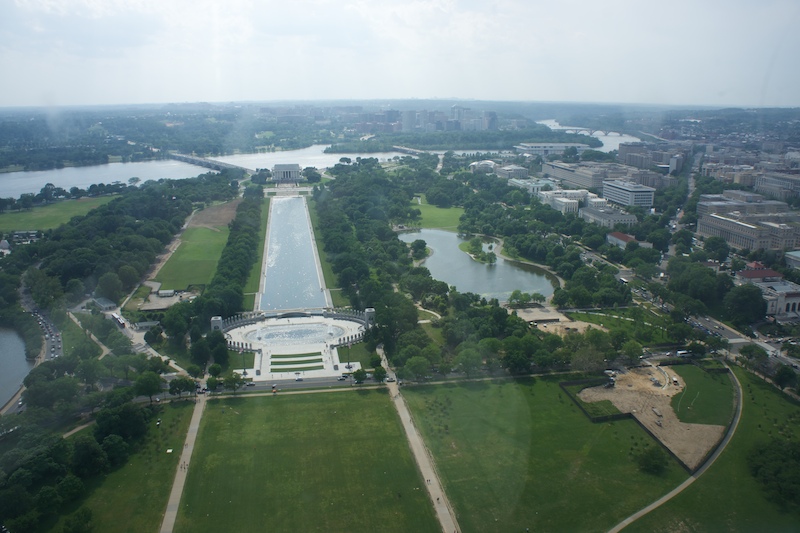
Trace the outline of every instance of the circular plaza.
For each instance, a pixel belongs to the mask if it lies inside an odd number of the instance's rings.
[[[233,357],[231,368],[240,369],[247,378],[256,381],[265,381],[338,376],[360,369],[360,363],[340,360],[340,347],[346,347],[361,340],[365,331],[364,322],[340,315],[327,315],[294,314],[285,316],[265,317],[243,321],[224,330],[230,348],[242,352],[244,365]]]

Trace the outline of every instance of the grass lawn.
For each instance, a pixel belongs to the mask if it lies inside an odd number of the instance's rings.
[[[229,232],[228,227],[222,227],[217,230],[201,227],[194,227],[186,229],[181,238],[182,242],[175,252],[161,269],[155,279],[162,283],[161,290],[182,290],[191,285],[204,285],[210,282],[215,272],[219,258],[228,238]]]
[[[460,217],[464,213],[464,209],[460,207],[442,208],[427,204],[423,197],[422,205],[413,201],[413,207],[419,209],[422,215],[421,224],[421,228],[435,228],[456,231],[458,226]]]
[[[368,350],[365,343],[356,343],[350,347],[342,346],[337,348],[339,360],[342,364],[347,364],[347,362],[359,362],[362,368],[367,369],[372,367],[370,360],[376,353],[375,351]]]
[[[127,312],[134,313],[138,312],[139,306],[143,304],[151,292],[151,288],[148,286],[143,284],[137,288],[135,292],[126,304],[123,311]]]
[[[786,512],[766,498],[761,486],[751,475],[745,459],[756,444],[766,442],[780,433],[798,438],[800,434],[800,405],[788,399],[758,378],[739,368],[734,368],[743,388],[743,413],[738,429],[725,451],[708,471],[683,492],[667,503],[630,525],[625,531],[660,532],[689,531],[699,532],[708,531],[745,532],[760,531],[797,531],[800,523],[800,512]]]
[[[255,309],[255,293],[259,292],[262,270],[264,250],[269,211],[269,199],[265,198],[262,204],[260,232],[258,241],[257,260],[253,266],[243,292],[245,293],[244,302],[244,307],[246,310],[251,309]]]
[[[565,387],[572,395],[583,407],[590,416],[596,417],[620,414],[619,409],[609,400],[603,400],[595,402],[585,402],[577,395],[587,386],[583,385],[572,385]]]
[[[499,382],[476,382],[438,386],[408,387],[403,393],[431,452],[464,532],[511,531],[604,531],[625,517],[672,489],[687,477],[681,467],[671,459],[664,475],[654,476],[641,473],[632,455],[652,443],[652,439],[631,420],[592,424],[557,385],[558,377]]]
[[[210,401],[204,414],[176,525],[175,532],[265,531],[436,532],[440,530],[393,405],[385,390],[361,390],[349,392],[233,398]]]
[[[6,233],[13,230],[43,230],[55,228],[69,221],[72,217],[84,215],[96,207],[103,205],[113,200],[115,196],[105,196],[92,198],[83,198],[75,200],[63,200],[49,205],[33,208],[29,210],[17,212],[7,212],[0,214],[0,233]]]
[[[691,364],[677,365],[669,367],[668,372],[678,374],[679,378],[685,384],[684,391],[672,398],[671,404],[676,414],[680,420],[687,423],[710,424],[727,426],[733,416],[734,408],[734,389],[728,374],[710,374]]]
[[[156,428],[154,419],[144,440],[125,465],[100,479],[87,482],[90,494],[81,505],[87,506],[92,512],[93,531],[111,533],[157,531],[161,524],[191,417],[194,403],[189,401],[181,401],[163,405],[158,415],[162,420],[161,426]],[[174,450],[170,455],[165,451],[170,448]]]

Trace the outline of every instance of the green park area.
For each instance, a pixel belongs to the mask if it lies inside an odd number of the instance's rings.
[[[667,343],[671,341],[667,331],[667,322],[665,318],[648,311],[636,307],[627,309],[611,309],[595,312],[571,312],[566,314],[572,319],[598,325],[605,328],[623,331],[629,339],[634,339],[646,346]]]
[[[480,382],[406,388],[404,394],[436,463],[439,473],[463,531],[605,531],[622,519],[666,493],[686,478],[685,471],[671,458],[660,476],[641,472],[635,459],[644,450],[656,444],[633,420],[592,424],[558,386],[556,377],[510,381]]]
[[[181,244],[159,272],[155,279],[162,284],[160,289],[167,290],[183,290],[192,285],[204,285],[210,282],[215,272],[219,258],[228,238],[229,231],[227,227],[223,227],[212,229],[205,227],[191,227],[184,232],[181,238]]]
[[[95,208],[111,201],[114,196],[105,196],[101,197],[85,198],[73,200],[63,200],[58,202],[21,211],[0,213],[0,233],[6,233],[16,230],[22,231],[27,230],[46,230],[58,227],[76,216],[82,216]]]
[[[798,531],[800,515],[796,507],[783,508],[770,497],[751,473],[747,463],[757,447],[778,438],[796,442],[800,435],[800,405],[782,394],[756,376],[736,367],[734,371],[743,388],[743,410],[741,420],[734,436],[722,455],[699,479],[670,501],[633,523],[624,531],[661,532],[685,531],[706,532]]]
[[[192,401],[180,401],[161,406],[142,442],[132,444],[130,457],[123,467],[87,482],[87,498],[75,505],[75,509],[81,506],[87,506],[92,512],[93,531],[116,533],[158,531],[161,524],[185,440],[194,405]],[[161,417],[162,423],[156,428],[156,419]],[[93,431],[91,427],[81,431],[85,433]],[[61,527],[53,527],[52,531],[62,531]]]
[[[421,223],[421,228],[432,228],[456,231],[458,226],[461,215],[464,213],[464,209],[460,207],[441,208],[427,203],[423,196],[422,203],[413,202],[413,206],[421,211],[422,216]]]
[[[392,402],[385,390],[349,390],[342,392],[234,398],[209,401],[202,420],[175,528],[175,532],[265,531],[436,532],[440,529]]]
[[[693,364],[670,366],[667,370],[669,374],[677,374],[684,385],[683,393],[673,396],[671,403],[673,409],[680,420],[687,423],[708,424],[727,426],[731,420],[734,410],[734,389],[728,374],[720,373],[709,373]]]

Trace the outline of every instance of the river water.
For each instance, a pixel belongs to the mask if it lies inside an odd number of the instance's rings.
[[[263,291],[259,300],[259,309],[265,311],[306,309],[327,307],[326,296],[322,288],[321,274],[318,268],[314,240],[306,203],[304,197],[274,197],[270,202],[270,212],[262,286]]]
[[[603,134],[603,132],[596,132],[593,136],[603,142],[603,146],[598,148],[593,148],[593,149],[607,153],[618,149],[621,143],[639,142],[642,140],[636,137],[624,134],[620,134],[616,132],[612,132],[608,135]],[[575,129],[577,127],[563,126],[556,121],[551,119],[538,121],[537,123],[545,125],[554,130]]]
[[[488,299],[493,298],[505,302],[514,290],[530,293],[539,293],[545,296],[551,296],[554,290],[550,279],[543,270],[526,264],[499,258],[496,264],[490,265],[475,261],[458,247],[464,240],[455,233],[436,229],[423,229],[418,232],[401,233],[398,237],[403,241],[409,243],[421,238],[433,252],[422,264],[430,271],[433,278],[456,287],[460,293],[472,292]]]
[[[4,405],[17,391],[28,373],[34,366],[33,362],[29,361],[25,358],[25,348],[23,339],[15,332],[12,330],[0,328],[0,407]]]

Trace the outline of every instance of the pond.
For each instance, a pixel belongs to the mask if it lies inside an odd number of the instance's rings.
[[[527,293],[538,293],[549,297],[554,292],[553,282],[557,282],[553,276],[542,269],[534,266],[498,257],[496,264],[490,265],[473,260],[470,256],[457,247],[466,240],[455,233],[436,229],[423,229],[419,231],[403,233],[398,236],[403,241],[409,243],[421,238],[433,252],[422,265],[429,269],[433,278],[455,286],[460,293],[472,292],[488,299],[495,298],[504,303],[515,289]]]

